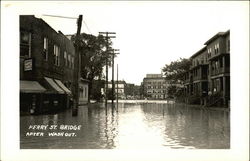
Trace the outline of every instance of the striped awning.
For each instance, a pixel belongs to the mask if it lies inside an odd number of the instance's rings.
[[[71,94],[71,91],[59,80],[55,79],[55,81],[59,86],[61,88],[68,94]]]
[[[48,82],[50,86],[60,94],[64,94],[65,93],[56,83],[52,78],[44,77],[47,82]]]
[[[46,91],[47,90],[36,81],[27,81],[21,80],[20,83],[20,92],[23,93],[42,93]]]

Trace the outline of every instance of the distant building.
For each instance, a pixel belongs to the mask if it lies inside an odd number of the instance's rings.
[[[121,99],[126,99],[125,89],[127,85],[125,81],[121,80],[119,81],[118,82],[118,98]],[[108,83],[108,89],[111,90],[112,88],[112,83],[110,80]],[[115,95],[117,92],[117,81],[114,81],[115,85]]]
[[[192,56],[190,58],[192,62],[192,65],[189,72],[186,73],[184,77],[185,79],[184,83],[185,87],[185,93],[187,98],[187,102],[195,103],[199,103],[204,105],[211,106],[216,104],[228,106],[228,103],[230,99],[230,30],[225,32],[220,32],[215,35],[206,42],[205,43],[206,46],[204,47]],[[191,97],[193,99],[188,99]]]
[[[127,83],[125,87],[125,93],[126,99],[140,99],[140,86],[134,85],[136,84]]]
[[[186,75],[184,84],[185,86],[184,90],[187,95],[193,95],[197,97],[199,97],[200,100],[196,100],[200,103],[203,104],[204,99],[208,94],[208,67],[207,52],[206,47],[204,47],[201,49],[193,55],[190,57],[192,64],[190,68],[190,70]]]
[[[162,74],[147,74],[145,78],[143,80],[143,87],[144,97],[151,99],[166,99],[168,97],[167,93],[167,89],[169,85],[165,78],[165,77],[162,76]]]
[[[87,104],[89,99],[89,80],[83,79],[81,77],[79,85],[79,102],[80,106],[82,104]]]

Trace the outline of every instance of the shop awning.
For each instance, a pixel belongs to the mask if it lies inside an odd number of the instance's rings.
[[[50,84],[50,86],[54,89],[60,94],[64,94],[65,93],[53,80],[53,79],[46,77],[44,77],[46,81]]]
[[[59,86],[60,87],[68,94],[71,94],[71,91],[59,80],[55,79],[55,81]]]
[[[20,83],[20,92],[23,93],[42,93],[46,91],[47,90],[36,81],[25,81],[21,80]]]

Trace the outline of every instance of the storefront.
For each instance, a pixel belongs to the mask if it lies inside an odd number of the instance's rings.
[[[53,112],[57,112],[63,110],[67,108],[70,108],[70,104],[71,92],[61,81],[57,79],[53,79],[48,77],[44,77],[44,80],[40,83],[37,81],[20,81],[20,108],[21,114],[36,114]]]
[[[44,94],[46,91],[46,89],[36,81],[22,81],[21,79],[20,84],[20,113],[23,114],[34,114],[41,111],[43,105],[42,104],[42,98]]]

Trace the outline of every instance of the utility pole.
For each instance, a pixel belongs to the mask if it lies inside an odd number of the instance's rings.
[[[118,63],[117,66],[117,89],[116,98],[117,108],[117,112],[118,110]]]
[[[77,30],[75,44],[75,49],[76,49],[74,69],[75,69],[74,76],[75,91],[74,100],[74,105],[72,111],[72,116],[77,116],[78,114],[79,95],[79,84],[80,72],[81,60],[79,48],[80,42],[80,34],[82,23],[82,15],[79,15],[79,18],[77,20]]]
[[[108,88],[108,64],[109,48],[109,39],[112,38],[117,38],[113,35],[117,34],[114,32],[99,32],[100,35],[105,35],[106,43],[106,55],[107,53],[106,58],[106,75],[105,90],[105,107],[107,107],[107,102],[108,96],[107,98]]]
[[[114,57],[116,54],[120,54],[119,53],[115,53],[115,51],[119,51],[119,49],[113,49],[112,58],[112,106],[113,104],[115,95],[115,91],[114,76]]]

